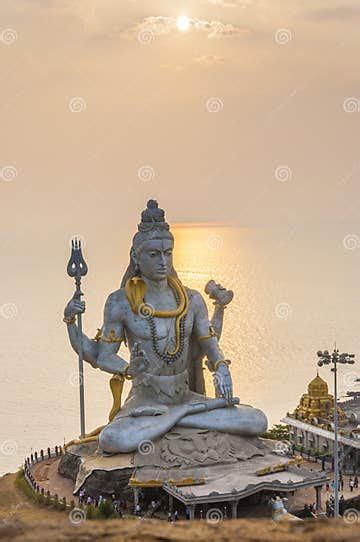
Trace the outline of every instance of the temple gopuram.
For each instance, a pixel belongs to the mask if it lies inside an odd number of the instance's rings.
[[[281,421],[290,426],[290,441],[295,449],[311,456],[331,460],[333,454],[334,432],[334,397],[329,393],[328,384],[317,374],[308,385],[307,393],[303,394],[298,405],[293,412],[289,412]],[[343,472],[352,473],[360,472],[360,428],[357,417],[351,409],[350,401],[342,403],[338,401],[338,435],[341,464]]]

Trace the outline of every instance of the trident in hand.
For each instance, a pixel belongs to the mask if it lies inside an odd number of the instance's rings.
[[[76,289],[75,292],[74,297],[80,300],[83,294],[81,290],[81,278],[87,274],[88,269],[83,257],[81,249],[81,241],[76,238],[72,240],[72,250],[70,259],[68,263],[67,270],[68,276],[75,278]],[[83,360],[82,335],[82,315],[80,312],[77,316],[78,338],[79,385],[80,397],[80,422],[81,432],[80,436],[82,439],[85,435],[85,418],[84,395],[84,383]]]

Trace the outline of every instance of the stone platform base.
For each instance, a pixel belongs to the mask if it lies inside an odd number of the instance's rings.
[[[130,492],[134,491],[134,498],[138,498],[138,488],[162,488],[170,497],[177,499],[194,512],[196,505],[201,505],[227,501],[232,503],[233,517],[236,517],[236,506],[239,501],[256,494],[263,495],[289,493],[308,487],[315,487],[318,501],[321,487],[327,480],[326,474],[313,472],[300,466],[298,461],[292,458],[280,455],[277,451],[281,448],[276,441],[254,437],[241,437],[210,431],[176,427],[157,442],[143,441],[135,453],[104,456],[97,449],[96,443],[69,446],[59,465],[59,474],[74,480],[74,495],[82,488],[92,496],[115,494],[127,498]]]
[[[60,461],[59,472],[62,476],[69,478],[75,483],[74,494],[77,494],[83,486],[89,495],[98,495],[125,494],[129,486],[160,487],[169,483],[179,487],[186,486],[208,485],[215,475],[217,490],[221,483],[222,474],[235,484],[231,487],[241,486],[253,479],[260,482],[256,470],[288,462],[289,458],[280,457],[274,452],[275,441],[252,437],[247,438],[211,431],[176,427],[157,442],[143,441],[136,452],[132,454],[119,454],[111,456],[104,456],[98,451],[96,443],[69,446]],[[239,480],[232,480],[232,471]]]

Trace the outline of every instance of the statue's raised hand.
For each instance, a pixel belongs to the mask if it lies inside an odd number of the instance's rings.
[[[231,374],[227,365],[222,362],[218,367],[213,377],[216,394],[217,397],[221,397],[225,398],[230,406],[233,397],[233,393],[232,382]]]
[[[78,314],[84,313],[85,311],[85,301],[83,301],[77,298],[73,297],[68,303],[65,308],[64,313],[64,317],[70,319],[74,317]]]
[[[134,378],[138,377],[141,373],[145,372],[149,365],[149,361],[144,350],[140,349],[139,345],[136,341],[131,349],[130,360],[127,372],[128,375]]]
[[[205,293],[209,295],[210,299],[212,299],[216,302],[213,304],[221,305],[219,306],[225,307],[232,301],[234,294],[232,290],[228,290],[223,286],[219,283],[217,283],[213,280],[209,280],[205,287]]]

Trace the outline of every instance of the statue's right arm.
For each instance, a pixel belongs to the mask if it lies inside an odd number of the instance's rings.
[[[67,329],[70,342],[73,349],[78,354],[79,337],[78,328],[75,322],[75,318],[77,314],[82,314],[85,310],[85,302],[73,297],[68,303],[64,311],[64,320],[67,324]],[[98,352],[98,343],[95,341],[90,339],[82,332],[82,344],[84,360],[90,363],[94,367],[96,367],[96,363]]]
[[[122,374],[128,365],[124,359],[117,355],[121,342],[124,336],[124,326],[122,320],[122,305],[119,301],[119,292],[115,292],[107,298],[104,310],[104,314],[103,325],[101,329],[101,336],[98,340],[89,339],[83,332],[82,337],[82,343],[84,360],[88,362],[94,367],[113,374]],[[72,317],[74,313],[84,312],[85,308],[84,302],[75,300],[71,300],[65,310],[65,315],[67,318]],[[78,329],[75,323],[68,323],[67,325],[70,342],[75,352],[78,353],[78,346],[79,342],[78,333]]]
[[[96,366],[102,370],[114,374],[123,374],[125,370],[128,366],[128,362],[117,354],[122,340],[124,340],[123,305],[121,298],[121,292],[117,291],[110,295],[107,299],[104,310],[104,318],[103,325],[101,329],[101,336],[98,342],[98,352]]]

